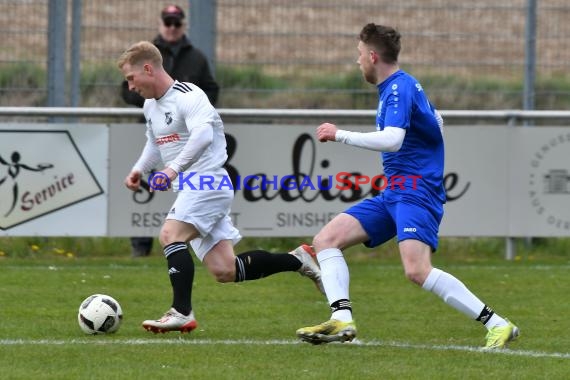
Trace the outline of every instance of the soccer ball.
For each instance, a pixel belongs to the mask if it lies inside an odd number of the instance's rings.
[[[78,322],[81,330],[87,334],[99,334],[114,333],[119,329],[123,316],[121,306],[115,299],[110,296],[101,294],[95,294],[86,298],[80,305],[78,313]]]

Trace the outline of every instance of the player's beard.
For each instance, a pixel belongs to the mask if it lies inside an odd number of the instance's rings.
[[[377,78],[375,72],[372,70],[368,71],[364,70],[362,72],[363,77],[365,80],[367,82],[371,84],[376,85],[377,83]]]

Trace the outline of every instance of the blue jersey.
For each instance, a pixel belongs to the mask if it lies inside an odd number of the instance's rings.
[[[446,198],[443,183],[444,157],[443,127],[441,121],[418,81],[406,72],[399,70],[378,85],[379,99],[376,121],[376,130],[383,130],[386,126],[402,128],[407,131],[400,150],[396,152],[383,152],[382,157],[385,175],[388,181],[384,194],[386,200],[402,200],[439,203],[445,203]]]

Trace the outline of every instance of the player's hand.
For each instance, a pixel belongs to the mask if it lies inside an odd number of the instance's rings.
[[[155,174],[159,173],[161,175],[155,175],[152,179],[152,183],[150,187],[150,192],[159,191],[167,191],[172,187],[172,182],[178,175],[178,173],[172,169],[167,167],[156,173]]]
[[[124,181],[125,184],[127,188],[133,191],[137,191],[138,190],[140,186],[141,176],[141,172],[137,171],[131,171],[127,176]]]
[[[327,123],[323,123],[317,128],[316,133],[317,137],[320,142],[333,141],[335,141],[336,132],[338,129],[335,124]]]

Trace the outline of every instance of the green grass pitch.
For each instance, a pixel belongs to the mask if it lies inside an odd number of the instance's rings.
[[[190,334],[150,334],[140,327],[141,320],[159,317],[170,306],[170,288],[164,259],[155,255],[144,259],[108,257],[82,257],[0,258],[0,379],[374,379],[469,379],[492,378],[532,379],[564,379],[570,377],[570,301],[570,265],[567,260],[507,262],[501,259],[487,259],[472,263],[434,260],[437,266],[457,276],[498,313],[512,319],[521,328],[522,336],[505,351],[488,353],[478,349],[484,342],[485,328],[446,305],[435,296],[408,282],[396,258],[347,256],[351,272],[351,296],[359,334],[359,344],[335,344],[314,346],[296,341],[296,328],[321,322],[329,318],[328,305],[309,280],[294,273],[282,273],[259,281],[237,284],[217,284],[198,262],[194,290],[194,309],[200,326]],[[117,299],[124,310],[124,322],[115,335],[86,336],[80,331],[76,319],[78,306],[85,297],[94,293],[106,293]]]

